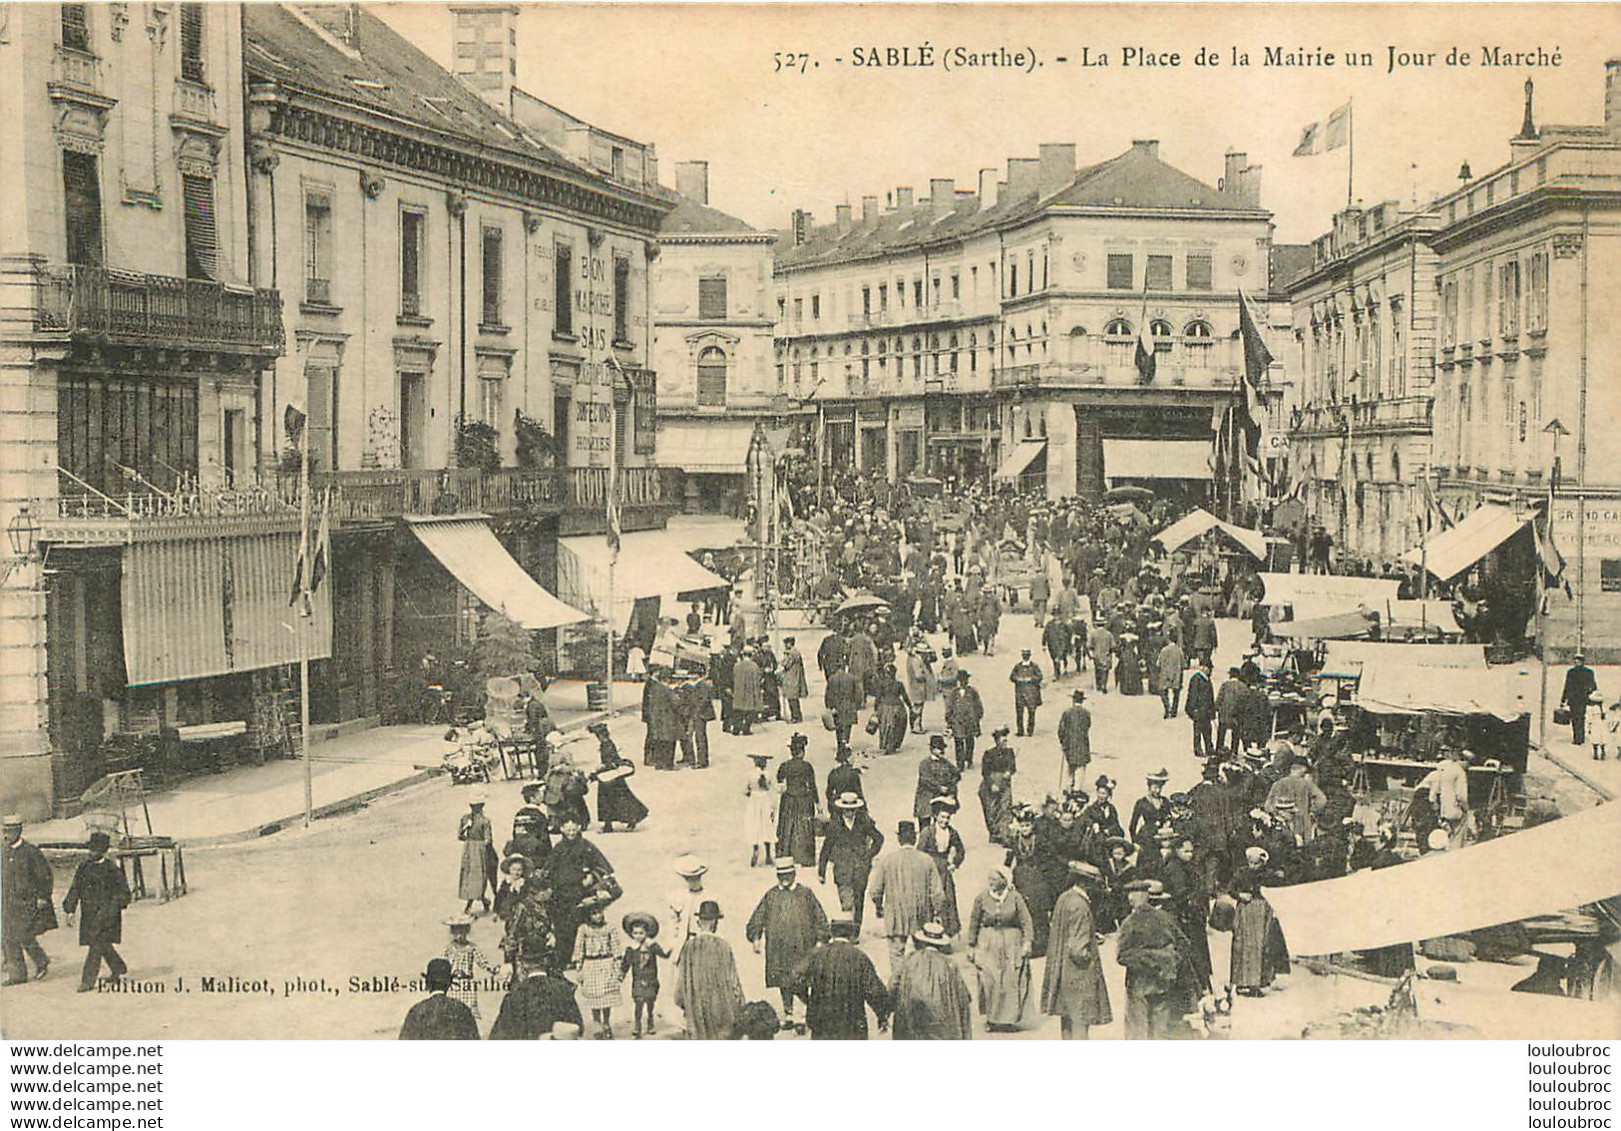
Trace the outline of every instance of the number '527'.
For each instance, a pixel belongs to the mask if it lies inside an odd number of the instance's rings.
[[[808,70],[809,56],[807,52],[775,52],[773,56],[774,66],[774,73],[779,73],[785,70],[798,72],[803,74]]]

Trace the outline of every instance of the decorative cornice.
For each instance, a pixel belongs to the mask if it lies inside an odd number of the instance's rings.
[[[650,199],[643,204],[511,162],[497,161],[487,149],[481,156],[459,150],[451,146],[340,116],[307,103],[265,98],[264,130],[271,135],[347,155],[371,163],[420,173],[452,184],[491,191],[655,235],[665,210]],[[272,110],[267,103],[277,101],[281,103]]]

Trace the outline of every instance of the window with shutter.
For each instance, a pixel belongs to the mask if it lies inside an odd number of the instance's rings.
[[[614,287],[614,341],[619,342],[630,342],[630,264],[627,258],[615,258],[614,263],[613,283]]]
[[[305,237],[306,243],[306,301],[318,304],[331,303],[331,197],[325,192],[308,192],[305,199],[306,223]]]
[[[1107,259],[1107,288],[1112,289],[1133,289],[1133,256],[1128,254],[1108,254]]]
[[[200,3],[181,3],[180,11],[181,74],[184,79],[198,83],[205,82],[202,52],[203,46],[204,5]]]
[[[64,3],[60,5],[61,11],[61,33],[63,46],[77,51],[89,52],[90,48],[87,11],[88,5],[83,3]]]
[[[185,247],[187,279],[218,279],[218,245],[214,203],[214,182],[212,178],[189,176],[183,176]]]
[[[421,211],[408,211],[400,213],[400,311],[402,316],[420,317],[423,309],[421,281],[421,265],[425,216]]]
[[[97,159],[92,155],[63,151],[64,198],[67,240],[67,261],[72,265],[100,266],[103,262],[101,219],[101,205]]]
[[[572,248],[566,244],[559,243],[554,245],[554,333],[573,334],[573,271]]]
[[[707,347],[699,354],[697,365],[697,404],[701,407],[722,407],[726,404],[727,381],[727,361],[724,353],[719,347]]]
[[[486,227],[482,229],[482,325],[499,326],[502,320],[503,234],[500,228]]]
[[[1168,290],[1172,289],[1173,265],[1173,257],[1166,255],[1149,255],[1146,259],[1146,284],[1149,289],[1158,290]]]
[[[1210,291],[1213,287],[1213,263],[1212,256],[1208,254],[1189,254],[1185,261],[1186,285],[1189,290]]]

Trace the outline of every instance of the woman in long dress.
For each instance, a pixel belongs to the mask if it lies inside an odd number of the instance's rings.
[[[1009,847],[1005,859],[1014,886],[1023,898],[1032,919],[1032,930],[1029,942],[1031,957],[1043,957],[1046,952],[1051,912],[1057,895],[1048,879],[1046,866],[1038,850],[1034,811],[1029,806],[1021,805],[1015,809],[1009,829]]]
[[[976,897],[969,916],[965,940],[970,950],[970,960],[978,972],[978,1006],[991,1032],[1017,1030],[1030,1012],[1032,985],[1030,964],[1034,926],[1027,902],[1013,884],[1010,871],[1000,865],[991,869],[986,889]]]
[[[613,832],[612,824],[623,823],[629,831],[633,831],[639,822],[647,817],[649,810],[631,790],[626,779],[634,772],[634,765],[620,755],[604,724],[598,724],[590,729],[598,736],[601,764],[590,776],[597,784],[597,815],[604,833]]]
[[[1231,951],[1230,983],[1239,994],[1259,997],[1278,973],[1269,946],[1276,922],[1274,912],[1261,890],[1262,872],[1269,860],[1264,849],[1250,848],[1247,854],[1247,865],[1235,872],[1232,883],[1236,903]]]
[[[775,848],[779,854],[792,856],[801,867],[812,867],[816,864],[815,825],[818,792],[814,767],[804,758],[808,741],[804,735],[796,733],[790,740],[790,759],[778,768],[776,778],[782,789],[778,805],[778,818]]]
[[[965,848],[959,832],[951,825],[952,815],[959,806],[955,797],[936,797],[931,804],[932,823],[920,831],[919,847],[934,860],[945,891],[945,900],[937,918],[944,928],[947,936],[955,936],[961,932],[962,926],[954,874],[961,865],[965,856]]]
[[[907,733],[910,714],[910,705],[905,687],[896,676],[896,670],[893,663],[885,666],[877,681],[875,716],[877,721],[880,753],[886,755],[897,753]]]
[[[1121,634],[1116,673],[1118,691],[1123,695],[1134,696],[1142,694],[1143,690],[1142,669],[1142,654],[1139,647],[1137,634],[1127,632]]]
[[[484,811],[486,799],[481,788],[469,798],[469,812],[460,818],[457,838],[463,844],[457,895],[465,901],[464,913],[471,914],[473,902],[479,902],[487,913],[491,907],[490,897],[496,892],[499,862],[493,846],[493,828]]]
[[[772,847],[777,834],[778,802],[776,789],[767,772],[767,765],[772,756],[768,754],[750,754],[754,764],[747,777],[744,794],[746,799],[744,819],[745,838],[751,849],[750,868],[754,867],[762,861],[769,865],[773,859]]]

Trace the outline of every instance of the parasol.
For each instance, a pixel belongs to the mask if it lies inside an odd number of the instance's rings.
[[[888,607],[888,602],[871,594],[857,594],[847,599],[836,608],[835,613],[842,614],[864,610]]]

